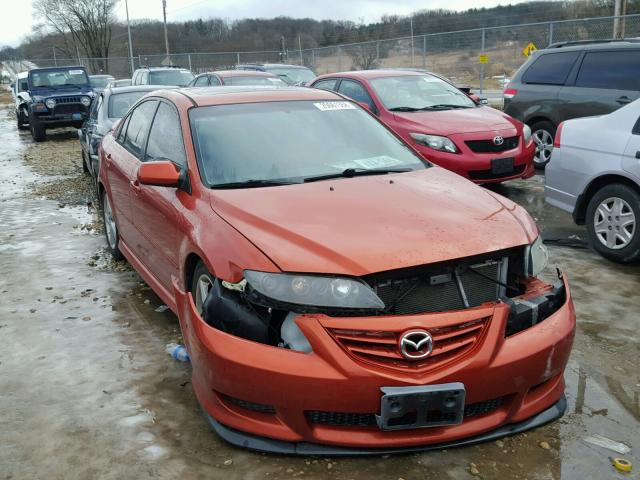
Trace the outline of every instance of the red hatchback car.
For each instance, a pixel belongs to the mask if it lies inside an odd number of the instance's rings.
[[[336,91],[364,105],[383,122],[414,147],[427,159],[477,183],[494,183],[519,178],[529,178],[535,174],[533,163],[535,148],[529,127],[507,115],[492,108],[477,103],[456,87],[439,76],[403,70],[368,70],[324,75],[317,78],[311,86],[315,88]]]
[[[192,365],[193,389],[213,428],[228,442],[259,450],[288,453],[335,454],[399,452],[473,443],[525,430],[561,417],[565,409],[563,372],[571,350],[576,317],[565,277],[558,273],[549,284],[537,277],[546,265],[546,252],[533,219],[517,204],[430,163],[364,109],[334,93],[316,89],[215,87],[154,92],[137,103],[102,143],[99,182],[108,246],[115,256],[123,255],[178,317]]]

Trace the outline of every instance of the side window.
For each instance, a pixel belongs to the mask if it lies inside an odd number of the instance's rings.
[[[117,142],[123,145],[126,134],[127,129],[131,116],[130,114],[126,119],[124,119],[123,123],[118,133]]]
[[[602,51],[586,53],[577,76],[575,85],[581,87],[624,90],[640,90],[640,51],[628,50],[623,50],[619,51]]]
[[[161,160],[170,160],[181,166],[186,167],[186,158],[183,144],[182,131],[178,114],[175,108],[164,102],[160,102],[159,107],[152,125],[146,150],[145,161]]]
[[[144,71],[141,76],[141,81],[139,82],[143,85],[145,85],[149,84],[148,80],[149,76],[149,72],[148,71]]]
[[[138,81],[140,71],[138,70],[137,69],[134,73],[133,78],[132,76],[132,81],[131,85],[137,85],[137,79]]]
[[[207,86],[208,84],[208,80],[207,75],[203,75],[203,76],[197,78],[194,84],[194,86],[198,87],[201,86]]]
[[[316,88],[324,90],[335,91],[336,84],[338,80],[336,79],[328,79],[324,80],[321,80],[314,84],[313,87]]]
[[[351,80],[343,79],[339,86],[338,92],[354,100],[354,101],[367,103],[372,111],[375,107],[375,106],[370,96],[363,86],[358,82]]]
[[[123,144],[123,146],[137,157],[141,159],[149,130],[158,102],[154,100],[143,102],[130,115]]]
[[[28,89],[28,82],[26,78],[19,81],[19,84],[17,93],[19,93],[23,91],[27,91]]]
[[[209,81],[211,86],[220,86],[221,84],[221,83],[218,77],[214,75],[210,75],[209,77]]]
[[[536,84],[563,85],[580,52],[575,51],[573,52],[552,53],[540,55],[524,73],[522,79],[523,83]]]

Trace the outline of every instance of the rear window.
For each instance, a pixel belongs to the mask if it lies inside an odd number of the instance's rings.
[[[109,95],[108,116],[109,118],[118,119],[123,117],[133,104],[134,104],[143,96],[149,92],[145,91],[138,91],[134,92],[128,92]]]
[[[626,50],[622,51],[603,51],[586,53],[576,80],[576,86],[583,87],[594,88],[628,90],[640,90],[640,51],[632,50]]]
[[[149,73],[149,84],[152,85],[181,86],[185,86],[195,77],[190,71],[182,70],[164,70],[162,71],[153,71]]]
[[[263,76],[232,76],[223,78],[225,85],[240,86],[286,86],[285,82],[279,78],[275,77]]]
[[[573,52],[568,52],[545,54],[538,57],[526,71],[523,75],[522,79],[523,83],[536,84],[563,85],[580,52],[575,51]]]

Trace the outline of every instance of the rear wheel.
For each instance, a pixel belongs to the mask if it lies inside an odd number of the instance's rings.
[[[214,283],[214,277],[208,270],[204,263],[200,259],[195,268],[191,284],[191,292],[196,308],[201,316],[203,313],[204,303]]]
[[[32,117],[30,121],[31,134],[34,141],[39,142],[46,140],[46,130],[43,124],[34,117]]]
[[[21,106],[17,112],[17,126],[19,130],[24,130],[26,129],[25,124],[27,121],[25,108]]]
[[[82,163],[83,171],[85,174],[89,174],[90,172],[89,167],[88,169],[87,159],[84,151],[83,149],[81,154],[82,156]]]
[[[119,248],[119,235],[112,208],[106,191],[104,191],[101,200],[105,233],[108,249],[115,260],[121,260],[124,258]]]
[[[619,184],[612,184],[602,188],[595,193],[589,202],[586,213],[587,229],[592,245],[602,256],[616,262],[627,263],[640,260],[640,234],[639,230],[640,214],[640,193],[627,185]]]
[[[536,145],[536,152],[534,158],[534,166],[538,169],[544,169],[547,164],[549,163],[553,149],[553,144],[557,127],[552,123],[548,121],[540,121],[531,125],[532,137]]]

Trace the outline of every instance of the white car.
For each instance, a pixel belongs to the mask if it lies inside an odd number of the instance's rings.
[[[26,129],[29,123],[28,114],[28,103],[29,99],[28,86],[28,72],[26,71],[17,74],[13,84],[12,85],[12,92],[15,102],[15,110],[18,129]]]
[[[552,158],[546,168],[546,198],[547,202],[572,214],[576,224],[586,224],[588,235],[593,247],[603,256],[614,261],[625,263],[640,260],[640,99],[607,115],[569,120],[560,124],[557,130]]]

